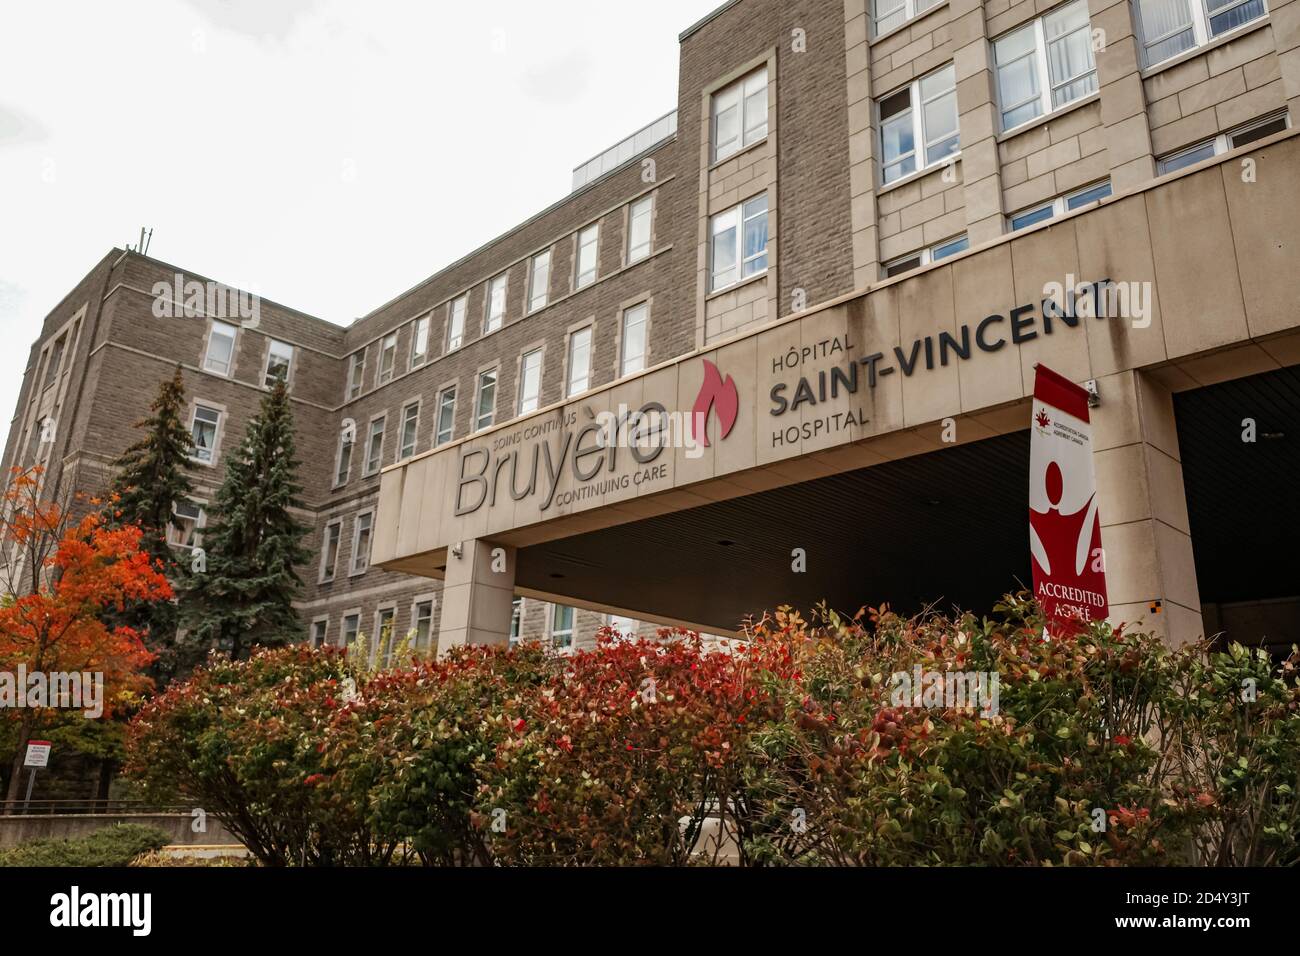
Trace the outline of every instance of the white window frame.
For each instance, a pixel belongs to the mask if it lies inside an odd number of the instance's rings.
[[[472,409],[473,421],[473,431],[478,432],[492,427],[496,422],[496,409],[499,398],[500,374],[499,366],[479,371],[476,376],[476,381],[474,395],[474,405]],[[492,406],[485,423],[481,410],[484,380],[488,375],[492,376]]]
[[[1208,43],[1258,25],[1270,16],[1270,10],[1267,0],[1261,0],[1263,10],[1260,15],[1221,33],[1210,34],[1210,19],[1221,15],[1237,7],[1244,6],[1252,0],[1238,0],[1211,14],[1204,0],[1183,0],[1187,3],[1191,17],[1190,26],[1193,32],[1193,43],[1188,47],[1158,60],[1150,59],[1150,48],[1188,29],[1183,27],[1147,41],[1140,3],[1133,2],[1131,8],[1139,51],[1139,58],[1143,69],[1148,69],[1178,57],[1186,55],[1204,46]]]
[[[566,397],[573,397],[590,390],[594,339],[594,325],[588,324],[570,333],[567,349]],[[579,338],[585,336],[586,343],[585,348],[586,357],[579,376],[576,348]]]
[[[576,636],[576,609],[572,606],[557,603],[553,603],[548,618],[548,636],[552,647],[561,652],[571,652],[574,647]],[[556,628],[556,617],[559,611],[568,611],[569,620],[567,628]],[[567,643],[563,645],[557,645],[556,640],[560,637],[567,637]]]
[[[361,626],[361,608],[354,608],[344,612],[340,619],[339,638],[339,646],[345,648],[358,638],[362,632]],[[348,637],[349,628],[348,621],[354,621],[351,638]]]
[[[350,355],[346,400],[350,401],[360,396],[364,389],[364,378],[368,349],[368,345]]]
[[[409,360],[409,368],[416,368],[424,364],[430,357],[431,325],[432,315],[425,315],[414,320],[412,324],[411,345],[411,354]],[[423,348],[419,347],[421,338],[423,338]]]
[[[969,238],[964,233],[941,242],[933,244],[909,255],[899,257],[882,265],[882,277],[887,278],[893,278],[924,266],[929,265],[964,251],[969,248]],[[916,265],[906,270],[891,275],[889,271],[892,267],[908,262],[914,259],[919,260]],[[949,248],[963,242],[967,243],[964,248],[948,250]]]
[[[428,654],[436,647],[437,636],[433,629],[433,622],[436,609],[436,598],[433,593],[416,595],[411,602],[410,615],[410,631],[412,635],[412,649],[417,654]],[[419,627],[422,617],[420,610],[423,605],[428,605],[428,628],[425,636],[422,640],[419,634]]]
[[[413,456],[418,448],[418,433],[421,411],[421,400],[417,399],[407,403],[402,407],[399,424],[398,443],[398,460],[404,460]],[[408,424],[410,427],[410,441],[408,446],[407,437]]]
[[[454,440],[457,395],[458,389],[455,384],[442,388],[438,393],[435,411],[434,432],[434,446],[437,447],[450,442]],[[443,439],[442,422],[442,413],[446,402],[444,398],[450,394],[450,428]]]
[[[648,257],[653,252],[655,208],[655,194],[651,193],[629,204],[626,258],[626,265],[631,265]],[[638,221],[644,221],[645,241],[637,241],[636,232]]]
[[[524,615],[524,599],[521,595],[512,599],[512,610],[511,625],[508,642],[511,647],[516,646],[522,639]]]
[[[208,333],[203,362],[203,370],[224,377],[231,377],[234,368],[238,341],[238,327],[218,320],[212,320]],[[214,363],[212,352],[213,343],[220,331],[224,334],[224,330],[229,330],[230,348],[229,358],[223,362]]]
[[[329,615],[314,617],[310,623],[308,640],[311,647],[316,648],[324,647],[328,645],[328,637]],[[319,625],[320,629],[320,640],[318,643],[316,632]]]
[[[517,410],[516,414],[521,415],[530,413],[539,409],[541,401],[544,360],[544,350],[541,346],[529,350],[522,355],[520,360],[518,380]],[[535,358],[535,382],[530,384],[529,379],[530,371],[529,362]]]
[[[193,498],[186,498],[181,501],[173,502],[173,516],[180,517],[179,508],[182,504],[192,505],[198,512],[194,519],[193,532],[193,544],[187,544],[180,538],[175,521],[169,522],[166,529],[166,538],[169,546],[185,551],[192,551],[196,548],[202,548],[202,532],[206,526],[207,513],[204,502]]]
[[[1069,86],[1090,74],[1094,77],[1094,89],[1058,104],[1054,103],[1054,89],[1052,85],[1046,31],[1046,21],[1078,3],[1088,12],[1087,0],[1070,0],[1019,26],[991,40],[991,53],[990,58],[995,96],[998,106],[998,123],[1002,132],[1009,132],[1043,119],[1097,93],[1101,87],[1095,54],[1092,50],[1090,12],[1087,25],[1082,28],[1088,32],[1088,47],[1092,62],[1092,70],[1074,76],[1060,86]],[[1032,97],[1009,107],[1002,102],[999,66],[996,60],[997,42],[1027,30],[1033,30],[1035,47],[1033,51],[1018,58],[1033,57],[1038,91],[1039,113],[1012,126],[1005,125],[1005,114],[1009,108],[1018,108],[1035,101]]]
[[[584,228],[578,232],[576,242],[574,291],[592,284],[597,280],[599,269],[599,254],[600,224],[598,222]],[[583,267],[583,257],[589,250],[591,262],[588,268]]]
[[[485,335],[504,327],[509,287],[508,270],[488,280],[485,307],[485,316],[483,328]],[[500,284],[499,311],[494,311],[494,292]]]
[[[398,332],[394,331],[384,336],[380,341],[380,351],[376,377],[376,386],[385,384],[394,378],[396,370],[396,361],[398,338]]]
[[[358,512],[354,517],[349,566],[349,578],[365,574],[369,567],[371,549],[373,544],[374,524],[374,512],[372,508]],[[363,518],[366,537],[364,554],[361,549],[361,537],[363,529]]]
[[[770,79],[767,64],[760,67],[713,93],[710,98],[710,141],[712,145],[712,164],[719,163],[767,138],[769,129]],[[735,137],[721,143],[718,137],[719,117],[732,108],[737,111],[737,131]],[[761,107],[751,107],[750,101],[760,93],[763,94]]]
[[[350,479],[350,474],[357,438],[354,425],[352,440],[348,441],[344,430],[340,429],[339,438],[332,476],[333,480],[332,488],[344,487]],[[345,447],[347,451],[347,468],[343,470],[343,454]],[[339,478],[341,472],[343,478]]]
[[[296,349],[292,344],[273,339],[268,342],[267,352],[263,370],[263,387],[273,389],[276,379],[272,377],[271,368],[271,359],[276,356],[276,349],[278,345],[288,351],[288,356],[278,356],[286,359],[284,381],[287,389],[290,385],[296,353]]]
[[[1273,123],[1282,120],[1286,129],[1290,128],[1289,112],[1282,111],[1272,113],[1224,132],[1211,139],[1203,140],[1157,158],[1157,175],[1161,176],[1195,164],[1190,163],[1174,168],[1169,167],[1172,162],[1193,152],[1201,150],[1208,146],[1213,146],[1213,154],[1195,162],[1204,161],[1238,148],[1234,141],[1236,137]]]
[[[363,477],[368,477],[377,473],[382,469],[383,461],[383,448],[386,435],[386,422],[387,412],[372,417],[367,426],[362,473]],[[378,425],[378,455],[371,454],[375,444],[376,434],[376,425]]]
[[[458,349],[464,344],[465,324],[468,308],[468,293],[451,300],[448,304],[446,351],[449,353]]]
[[[318,583],[326,583],[331,582],[337,577],[337,566],[343,543],[342,534],[343,518],[336,518],[327,522],[323,528],[320,564],[318,571]],[[334,545],[333,561],[327,561],[330,549],[329,543],[331,531],[337,532],[337,539]]]
[[[202,465],[210,467],[214,466],[219,458],[222,433],[222,425],[225,415],[224,410],[220,407],[196,400],[193,406],[190,424],[190,433],[193,438],[200,408],[216,413],[217,419],[213,424],[213,434],[212,445],[209,451],[210,457],[205,459],[200,453],[196,442],[190,456],[190,460]]]
[[[548,249],[535,255],[530,259],[529,270],[529,296],[527,312],[531,314],[545,308],[549,303],[549,292],[551,265],[551,250]]]
[[[957,123],[953,132],[934,141],[943,142],[948,139],[955,139],[957,148],[932,162],[928,161],[929,142],[926,130],[926,106],[951,93],[957,110],[955,64],[950,62],[877,99],[874,105],[878,127],[877,137],[880,154],[880,172],[882,186],[888,186],[952,162],[961,155],[960,142],[960,112],[957,113]],[[885,123],[906,116],[911,126],[913,147],[910,152],[902,153],[887,162],[885,147]],[[923,82],[945,71],[953,71],[953,85],[926,99],[922,99],[921,88]],[[882,111],[884,103],[907,90],[908,108],[885,119]],[[890,176],[889,170],[902,165],[910,155],[913,159],[915,169]]]
[[[711,217],[709,227],[709,271],[710,295],[766,273],[770,265],[770,212],[769,194],[765,191]],[[767,237],[761,252],[751,255],[745,255],[744,243],[746,225],[760,218],[765,220]],[[718,238],[730,231],[735,231],[735,260],[721,279],[716,260]],[[762,267],[747,271],[759,258],[764,260]],[[755,207],[761,199],[764,205],[761,210],[751,211],[751,207]]]
[[[874,36],[878,37],[890,32],[905,24],[924,12],[945,0],[901,0],[897,6],[889,11],[883,16],[879,13],[877,0],[872,0],[871,7],[871,16]],[[902,10],[903,17],[887,26],[881,27],[881,20],[891,16]]]
[[[392,663],[395,644],[400,643],[396,635],[397,607],[395,603],[390,602],[381,605],[376,608],[374,616],[374,628],[370,651],[370,662],[387,668]],[[383,629],[386,616],[389,628],[388,645],[382,661],[379,657],[379,650],[384,638]]]
[[[620,377],[626,377],[643,371],[648,366],[649,344],[649,301],[641,301],[623,309],[620,316],[619,345],[619,363]],[[631,313],[641,311],[640,323],[643,329],[641,337],[642,349],[638,356],[630,356],[628,352],[628,340],[629,318]],[[631,362],[636,367],[629,367]]]
[[[1102,180],[1061,195],[1050,200],[1032,205],[1007,216],[1008,230],[1013,232],[1025,228],[1029,228],[1080,208],[1084,208],[1113,194],[1109,194],[1073,207],[1069,204],[1074,200],[1103,186],[1110,186],[1110,180]],[[1051,207],[1051,214],[1038,222],[1030,223],[1020,227],[1014,225],[1015,220],[1035,212],[1038,212]]]

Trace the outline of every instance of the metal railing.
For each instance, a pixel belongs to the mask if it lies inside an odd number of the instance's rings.
[[[92,799],[33,799],[29,801],[20,800],[0,800],[0,815],[59,815],[178,813],[190,813],[194,807],[188,805],[156,803],[138,800]]]
[[[674,135],[677,130],[677,111],[673,110],[642,128],[591,159],[575,168],[573,172],[573,192],[595,181]]]

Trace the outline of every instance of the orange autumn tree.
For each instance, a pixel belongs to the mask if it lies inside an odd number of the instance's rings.
[[[142,531],[136,526],[112,528],[93,510],[76,520],[61,503],[42,499],[42,468],[13,470],[0,504],[0,672],[16,683],[21,668],[25,674],[91,673],[102,676],[103,719],[111,718],[114,707],[149,688],[149,679],[140,672],[153,659],[137,630],[111,621],[130,602],[171,600],[173,593],[167,580],[142,544]],[[0,719],[11,724],[7,736],[15,745],[6,800],[17,799],[25,744],[37,734],[70,719],[84,719],[82,710],[7,706],[0,710]]]

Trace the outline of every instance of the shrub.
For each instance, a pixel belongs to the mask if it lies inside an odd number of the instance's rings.
[[[707,651],[693,633],[663,630],[658,641],[622,641],[605,632],[595,648],[560,657],[530,645],[511,649],[461,648],[437,662],[416,660],[378,673],[353,664],[338,650],[297,647],[259,653],[241,664],[213,658],[188,684],[174,687],[139,714],[129,735],[130,771],[156,791],[174,789],[222,819],[263,864],[572,865],[730,863],[745,865],[1278,865],[1299,863],[1300,700],[1294,658],[1279,667],[1261,652],[1191,646],[1170,650],[1153,636],[1095,622],[1070,639],[1045,640],[1042,616],[1033,603],[1009,597],[991,618],[902,617],[881,609],[846,619],[823,610],[808,621],[785,608],[747,627],[747,640]],[[930,675],[996,675],[996,708],[930,695]],[[899,688],[895,675],[925,674],[919,699]]]
[[[595,650],[575,652],[524,706],[492,760],[484,765],[479,807],[481,824],[504,822],[505,832],[491,835],[494,858],[506,863],[540,865],[641,863],[679,866],[695,859],[717,861],[729,852],[744,858],[751,810],[746,778],[752,735],[777,715],[781,683],[790,681],[789,649],[775,643],[738,644],[718,652],[705,652],[696,634],[664,630],[659,640],[617,641],[605,633]]]
[[[167,836],[157,829],[137,824],[117,824],[96,831],[88,836],[72,839],[43,839],[31,841],[10,849],[0,851],[0,867],[107,867],[128,866],[136,857],[158,850],[168,843]]]
[[[128,736],[128,773],[144,783],[149,794],[167,798],[179,793],[218,817],[265,866],[386,862],[395,847],[377,840],[367,826],[363,807],[320,784],[326,781],[322,752],[330,724],[357,684],[341,651],[300,646],[259,650],[249,660],[233,662],[215,655],[184,684],[175,685],[144,708],[132,724]]]
[[[417,659],[411,666],[378,674],[365,684],[358,698],[336,714],[324,744],[321,788],[358,809],[371,833],[389,844],[403,843],[421,862],[447,866],[487,863],[490,859],[483,828],[475,824],[474,803],[478,788],[477,768],[512,731],[513,721],[551,666],[539,647],[529,646],[509,652],[480,647],[461,647],[437,663]]]

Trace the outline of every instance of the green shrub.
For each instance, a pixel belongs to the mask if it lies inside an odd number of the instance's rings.
[[[154,828],[138,824],[116,824],[96,831],[88,836],[72,839],[38,839],[0,852],[0,867],[111,867],[128,866],[137,856],[158,850],[169,842],[165,834]]]

